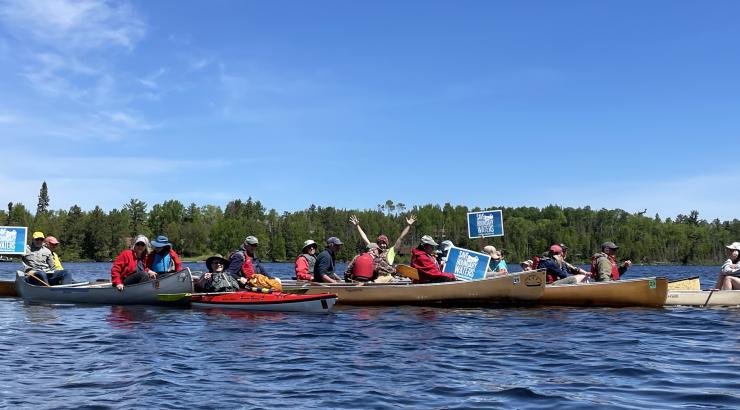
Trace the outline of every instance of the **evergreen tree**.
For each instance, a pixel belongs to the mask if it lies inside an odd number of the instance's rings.
[[[38,198],[38,201],[36,215],[43,214],[47,213],[50,201],[49,201],[47,182],[43,181]]]
[[[130,222],[128,236],[134,237],[139,234],[149,235],[149,231],[145,229],[146,227],[147,213],[146,209],[148,205],[146,203],[137,199],[131,199],[128,204],[124,205],[123,209],[128,212]]]

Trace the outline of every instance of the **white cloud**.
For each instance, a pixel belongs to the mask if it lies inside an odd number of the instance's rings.
[[[137,80],[146,87],[153,89],[158,88],[157,80],[168,71],[164,68],[161,68],[155,72]]]
[[[127,2],[111,2],[100,0],[2,0],[0,4],[0,20],[19,38],[28,38],[37,43],[60,50],[89,50],[113,45],[131,49],[144,35],[146,30],[145,23]]]

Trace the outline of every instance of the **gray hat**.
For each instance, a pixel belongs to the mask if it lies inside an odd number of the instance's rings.
[[[438,246],[438,245],[431,236],[427,235],[423,235],[425,236],[422,236],[421,241],[422,244],[426,244],[434,246]]]
[[[339,238],[335,237],[331,237],[326,240],[327,245],[343,245],[343,244]]]
[[[312,246],[312,245],[317,246],[316,242],[310,239],[304,242],[302,249],[302,251],[306,249],[307,247]]]
[[[259,243],[258,239],[254,236],[250,236],[252,235],[245,237],[245,241],[247,244],[254,245],[259,244]]]
[[[375,249],[379,249],[379,245],[376,243],[369,243],[367,246],[367,250],[369,251]]]
[[[740,251],[740,242],[734,242],[731,244],[726,246],[726,248],[732,250],[736,250]]]
[[[611,249],[615,249],[613,250],[619,249],[619,245],[618,247],[614,242],[608,241],[609,242],[604,242],[601,246],[602,249],[608,248]]]

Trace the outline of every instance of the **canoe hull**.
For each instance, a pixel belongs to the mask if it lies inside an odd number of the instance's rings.
[[[25,275],[18,270],[15,284],[18,295],[27,301],[58,304],[90,304],[113,305],[148,305],[173,304],[162,300],[157,296],[161,294],[188,293],[193,292],[192,276],[188,270],[163,275],[154,280],[126,286],[123,291],[119,291],[107,283],[101,283],[79,286],[55,286],[49,287],[32,285],[25,280]]]
[[[593,306],[610,307],[626,307],[631,306],[660,307],[665,304],[667,292],[667,278],[647,278],[622,280],[616,281],[566,285],[546,286],[539,304],[553,306],[578,306],[589,307]]]
[[[740,306],[740,290],[711,291],[691,290],[672,290],[667,293],[666,305],[671,306],[697,306],[701,307],[706,306]]]
[[[533,304],[542,296],[545,280],[544,272],[529,271],[475,281],[466,282],[462,281],[428,284],[411,284],[407,282],[379,284],[366,284],[361,286],[353,284],[327,284],[283,285],[285,292],[308,294],[331,293],[338,295],[337,304],[361,306],[374,305],[415,305],[468,306],[524,305]]]
[[[330,313],[337,300],[337,296],[333,294],[301,295],[278,292],[270,294],[243,291],[216,295],[200,294],[194,294],[191,298],[192,307],[207,308],[234,309],[254,311],[287,312],[322,313]]]

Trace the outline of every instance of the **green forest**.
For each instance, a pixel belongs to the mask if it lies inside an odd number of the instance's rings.
[[[602,242],[609,240],[620,245],[619,259],[631,259],[636,263],[715,264],[725,259],[724,245],[740,239],[740,221],[702,220],[695,209],[674,219],[647,216],[642,212],[632,213],[619,209],[570,208],[551,205],[544,208],[528,207],[509,207],[493,204],[473,208],[446,203],[409,206],[389,200],[371,209],[355,210],[311,205],[305,210],[280,213],[251,198],[231,200],[224,208],[212,205],[199,206],[194,203],[186,205],[175,199],[152,205],[134,198],[120,208],[106,212],[98,206],[91,210],[84,210],[76,205],[66,210],[51,210],[48,188],[45,181],[40,190],[35,214],[21,203],[9,203],[6,210],[0,210],[0,222],[7,226],[27,226],[30,232],[40,231],[57,237],[62,244],[57,249],[63,261],[111,261],[137,233],[151,238],[162,234],[168,236],[176,251],[187,259],[200,260],[214,253],[227,254],[238,247],[247,235],[257,236],[260,241],[258,256],[267,261],[292,261],[299,252],[304,241],[310,238],[322,244],[329,236],[337,236],[346,244],[338,256],[340,260],[349,260],[362,249],[362,242],[354,226],[349,223],[349,216],[356,213],[363,228],[371,239],[383,232],[394,242],[404,225],[406,216],[413,213],[418,217],[400,251],[403,256],[424,234],[432,235],[438,242],[447,239],[460,247],[477,250],[490,243],[503,251],[508,262],[517,262],[541,254],[552,243],[566,243],[569,248],[569,257],[577,262],[587,262]],[[466,213],[497,208],[503,211],[505,236],[496,238],[472,239],[467,238]]]

